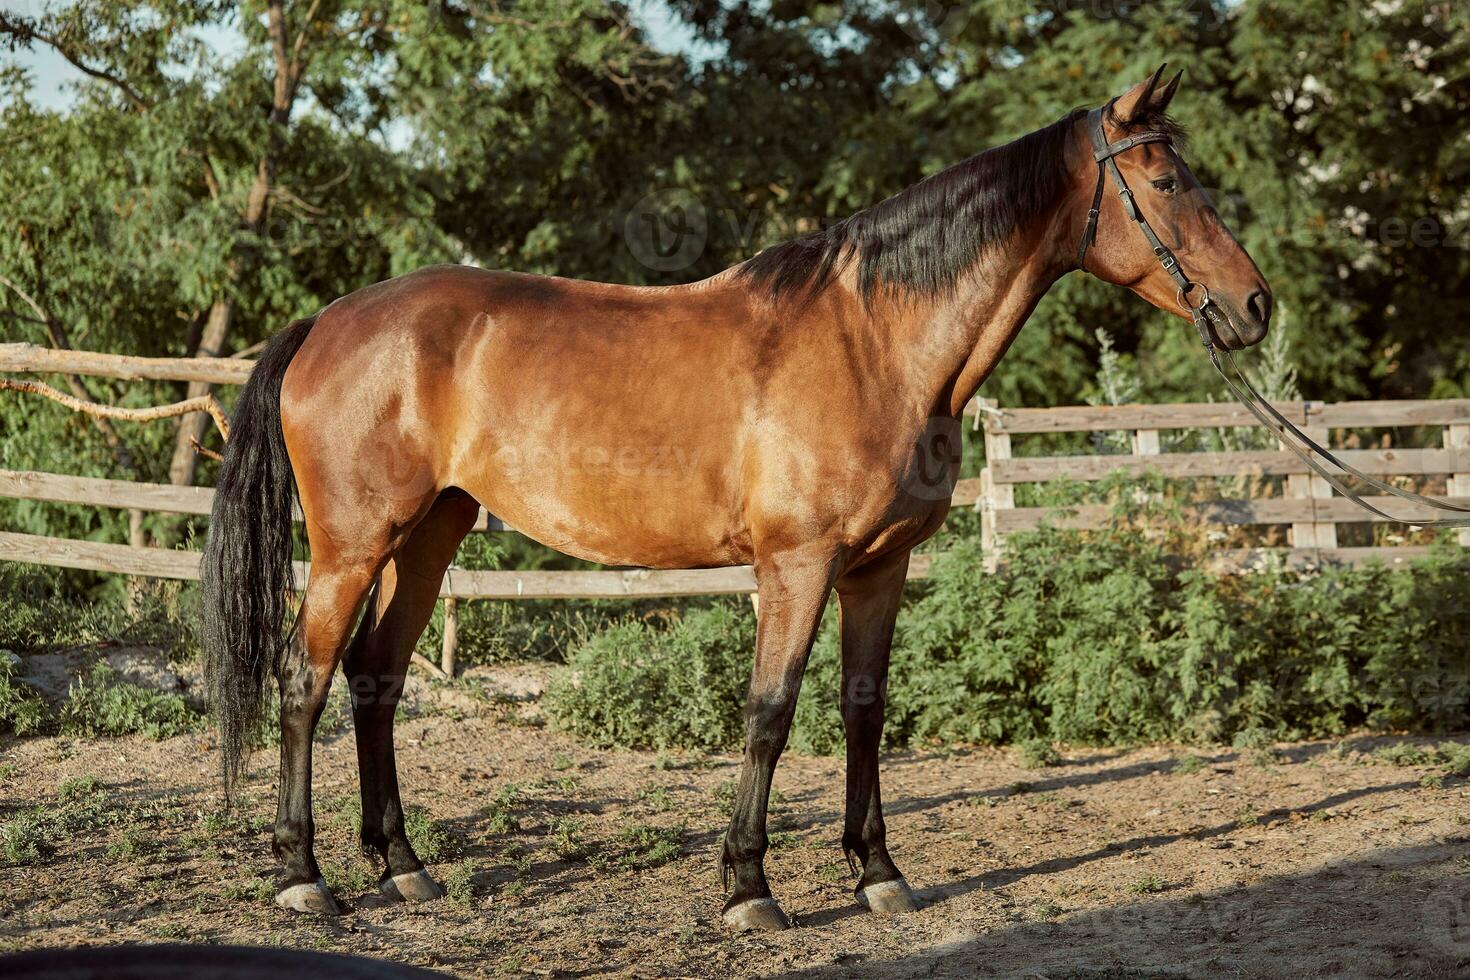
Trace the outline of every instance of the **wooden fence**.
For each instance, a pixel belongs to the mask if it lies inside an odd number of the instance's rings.
[[[1169,478],[1284,477],[1285,496],[1210,500],[1191,505],[1201,521],[1228,526],[1290,525],[1286,561],[1297,567],[1329,563],[1354,563],[1376,558],[1394,563],[1421,555],[1427,548],[1411,546],[1338,547],[1337,524],[1385,522],[1339,495],[1296,456],[1284,449],[1223,452],[1161,452],[1161,431],[1208,428],[1259,427],[1257,419],[1237,404],[1135,405],[1004,410],[986,401],[982,418],[986,455],[979,496],[984,547],[992,557],[1000,554],[1005,535],[1048,520],[1061,527],[1096,528],[1106,520],[1110,509],[1100,504],[1061,508],[1015,506],[1016,486],[1062,479],[1093,482],[1120,470],[1134,473],[1155,472]],[[1442,477],[1451,502],[1470,505],[1470,399],[1452,400],[1276,403],[1277,409],[1321,445],[1329,445],[1333,431],[1440,426],[1442,448],[1333,449],[1345,462],[1374,477]],[[1012,438],[1028,434],[1124,432],[1130,435],[1131,453],[1052,456],[1016,456]],[[1389,496],[1368,496],[1363,499],[1406,521],[1444,516],[1430,507]],[[1236,549],[1217,553],[1219,568],[1249,567],[1265,549]],[[1470,544],[1470,531],[1461,531],[1460,544]]]
[[[1378,520],[1340,497],[1285,451],[1162,453],[1160,430],[1258,425],[1244,408],[1226,404],[1141,405],[1002,410],[995,403],[975,399],[964,413],[983,427],[987,464],[979,478],[958,481],[953,506],[974,506],[982,512],[983,543],[992,556],[999,554],[1005,535],[1048,518],[1066,527],[1098,527],[1107,516],[1104,506],[1079,506],[1060,513],[1043,508],[1015,506],[1015,487],[1054,479],[1097,480],[1116,470],[1156,470],[1169,477],[1283,475],[1287,482],[1287,497],[1210,501],[1197,506],[1203,520],[1229,525],[1290,523],[1292,546],[1286,555],[1294,564],[1411,557],[1422,548],[1338,548],[1336,524]],[[472,599],[632,598],[755,593],[753,570],[746,566],[720,569],[600,571],[483,571],[450,569],[439,590],[447,605],[443,668],[453,672],[457,601]],[[1470,504],[1470,400],[1282,404],[1277,407],[1321,442],[1332,430],[1414,426],[1444,426],[1443,448],[1343,451],[1342,458],[1374,475],[1443,475],[1456,501]],[[253,366],[251,361],[228,358],[145,358],[43,348],[26,344],[0,344],[0,372],[66,373],[132,379],[242,384]],[[184,515],[209,515],[214,490],[34,472],[0,471],[0,497]],[[198,578],[198,552],[83,541],[0,531],[0,559],[140,576],[190,580]],[[1013,435],[1120,431],[1131,433],[1132,452],[1128,455],[1014,456]],[[1390,511],[1410,519],[1429,516],[1424,507],[1393,499]],[[511,530],[482,510],[476,529],[491,532]],[[931,555],[912,560],[909,578],[926,577]],[[1251,561],[1253,551],[1223,555],[1225,568]],[[298,562],[297,581],[304,581],[309,566]]]

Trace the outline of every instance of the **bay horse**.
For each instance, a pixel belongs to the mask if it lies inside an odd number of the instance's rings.
[[[274,673],[280,692],[281,770],[274,850],[286,872],[276,902],[295,911],[338,913],[313,853],[311,763],[313,731],[339,662],[350,682],[360,771],[363,849],[382,858],[381,891],[398,900],[428,900],[442,895],[407,839],[391,738],[396,702],[414,644],[430,617],[443,575],[482,505],[526,535],[561,552],[609,565],[675,569],[753,564],[760,602],[743,760],[721,859],[725,925],[738,931],[789,926],[763,871],[768,797],[816,630],[830,592],[839,596],[843,723],[848,751],[843,847],[859,876],[855,897],[874,912],[912,911],[918,904],[886,845],[878,762],[890,645],[911,550],[943,523],[958,464],[957,420],[1046,291],[1078,267],[1197,324],[1213,344],[1233,351],[1261,341],[1268,327],[1272,295],[1258,268],[1226,228],[1171,141],[1180,132],[1166,113],[1180,77],[1161,85],[1163,68],[1089,116],[1081,110],[1007,145],[983,152],[841,222],[688,286],[641,288],[453,266],[431,267],[357,290],[274,337],[245,385],[223,463],[203,563],[203,648],[228,790],[239,776]],[[288,631],[293,501],[299,500],[313,563],[301,608]],[[1208,316],[1177,285],[1192,271],[1208,279]],[[1101,198],[1105,163],[1122,193]]]

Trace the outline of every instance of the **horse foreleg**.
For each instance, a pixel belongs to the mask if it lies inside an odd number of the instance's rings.
[[[857,900],[875,912],[909,912],[919,908],[911,891],[888,853],[879,782],[879,752],[883,725],[891,641],[910,555],[904,551],[842,578],[837,584],[841,616],[842,683],[840,704],[847,744],[846,811],[842,845],[850,863],[860,862],[861,877],[856,889]]]
[[[756,562],[759,605],[755,662],[746,710],[746,743],[742,768],[736,790],[731,821],[722,853],[722,875],[729,893],[722,915],[725,926],[742,931],[786,928],[791,924],[771,895],[762,862],[767,849],[767,811],[774,770],[786,743],[805,666],[833,578],[831,555],[792,552]]]

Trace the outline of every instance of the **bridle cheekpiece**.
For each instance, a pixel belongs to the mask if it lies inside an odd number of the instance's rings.
[[[1148,242],[1158,260],[1177,287],[1177,298],[1181,306],[1189,310],[1204,344],[1212,350],[1214,346],[1209,333],[1205,310],[1210,304],[1209,290],[1204,284],[1190,280],[1183,271],[1177,257],[1161,240],[1139,208],[1133,194],[1116,162],[1117,156],[1135,147],[1149,143],[1163,143],[1172,146],[1172,135],[1161,131],[1145,131],[1108,143],[1103,128],[1104,115],[1111,110],[1115,100],[1105,106],[1088,111],[1086,122],[1098,170],[1096,183],[1086,225],[1077,253],[1077,267],[1084,269],[1087,251],[1095,240],[1106,176],[1110,178],[1118,191],[1126,214],[1135,223]],[[1198,304],[1191,301],[1190,296],[1197,286],[1204,295]]]

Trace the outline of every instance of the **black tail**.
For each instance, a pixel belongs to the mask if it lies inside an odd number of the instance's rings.
[[[281,427],[280,397],[283,375],[316,321],[315,316],[294,322],[273,339],[263,351],[240,396],[219,474],[201,570],[203,665],[209,700],[219,727],[225,790],[228,798],[248,756],[266,696],[266,688],[282,648],[292,580],[292,515],[296,486]]]

